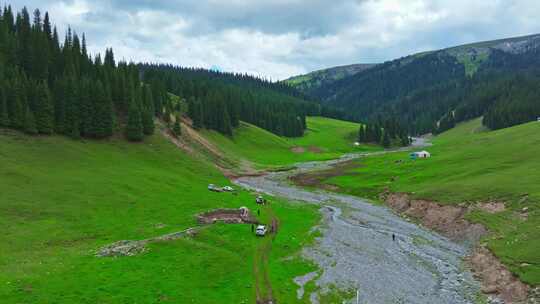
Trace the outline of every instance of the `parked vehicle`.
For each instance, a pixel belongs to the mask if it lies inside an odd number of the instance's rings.
[[[222,188],[224,192],[225,191],[230,192],[234,191],[234,188],[233,188],[229,186],[226,186]]]
[[[216,192],[223,192],[223,189],[215,186],[214,184],[209,184],[208,186],[208,190]]]
[[[259,195],[258,197],[257,195],[256,202],[258,204],[265,204],[266,202],[266,201],[263,196]]]
[[[258,225],[255,232],[257,236],[265,236],[266,232],[267,234],[267,229],[265,225]]]

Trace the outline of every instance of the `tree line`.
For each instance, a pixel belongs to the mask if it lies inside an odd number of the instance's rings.
[[[393,146],[407,146],[411,144],[411,140],[407,132],[406,128],[400,125],[396,119],[385,119],[379,118],[376,122],[367,124],[361,124],[359,128],[358,137],[358,142],[363,143],[379,144],[386,148]]]
[[[498,129],[537,119],[540,114],[538,110],[539,100],[537,96],[540,71],[540,47],[535,41],[521,45],[519,51],[511,53],[492,48],[485,50],[486,59],[478,60],[474,50],[457,50],[461,55],[470,57],[471,64],[477,65],[473,74],[465,72],[465,67],[459,56],[446,50],[415,56],[410,56],[378,65],[368,70],[316,89],[313,94],[326,102],[347,110],[348,116],[354,120],[367,122],[371,124],[377,123],[378,117],[394,118],[413,135],[444,132],[462,121],[483,116],[483,124],[491,129]]]
[[[43,15],[37,8],[31,17],[26,7],[15,15],[11,7],[7,6],[0,10],[0,126],[22,130],[29,134],[62,134],[75,138],[108,138],[118,131],[123,132],[129,140],[142,140],[145,135],[153,134],[154,128],[154,116],[161,113],[166,94],[158,83],[141,85],[138,66],[124,62],[116,63],[112,49],[107,49],[104,58],[99,54],[93,57],[88,53],[85,35],[80,36],[68,28],[62,44],[56,27],[52,25],[48,12]]]
[[[139,141],[154,132],[154,118],[159,117],[170,123],[177,112],[168,92],[179,96],[188,103],[187,114],[196,128],[208,128],[230,136],[242,120],[281,136],[292,137],[302,136],[306,128],[306,116],[324,116],[341,119],[347,117],[345,112],[329,105],[322,106],[318,101],[310,99],[285,83],[275,82],[244,74],[226,73],[201,69],[176,67],[171,65],[136,64],[116,61],[112,49],[107,49],[104,54],[89,54],[85,34],[79,35],[68,27],[62,42],[56,27],[52,24],[49,14],[36,9],[31,16],[26,8],[14,14],[11,6],[0,8],[0,126],[21,130],[29,134],[60,134],[76,138],[106,138],[122,133],[128,140]],[[180,118],[176,116],[175,121],[176,133],[180,132]]]
[[[293,137],[302,136],[306,127],[306,116],[314,116],[321,115],[322,107],[318,103],[301,99],[302,95],[287,85],[271,82],[251,76],[241,74],[225,73],[201,69],[189,68],[167,65],[140,64],[144,82],[161,81],[168,91],[185,99],[188,105],[187,115],[192,119],[194,128],[204,128],[214,130],[229,136],[233,134],[233,129],[239,126],[240,120],[253,124],[280,136]]]

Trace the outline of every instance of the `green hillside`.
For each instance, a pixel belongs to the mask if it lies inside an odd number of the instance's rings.
[[[496,131],[486,132],[481,126],[480,118],[461,125],[435,138],[432,146],[426,149],[433,154],[431,159],[412,161],[407,152],[364,158],[359,161],[356,169],[349,170],[345,175],[328,179],[323,182],[339,186],[342,191],[361,196],[369,196],[374,198],[387,187],[392,191],[413,193],[415,197],[435,200],[446,204],[494,200],[506,202],[507,211],[495,214],[490,214],[478,211],[471,214],[469,218],[487,225],[494,234],[488,241],[488,245],[500,258],[506,264],[526,282],[534,284],[540,284],[540,228],[540,154],[540,123],[535,122]],[[523,208],[528,208],[528,217],[525,221],[519,216]]]
[[[308,94],[313,91],[322,86],[328,85],[339,80],[356,74],[366,70],[376,65],[377,64],[351,64],[353,65],[340,66],[314,71],[307,74],[292,77],[283,81],[285,83]]]
[[[321,117],[307,117],[307,131],[303,137],[295,138],[283,138],[244,122],[235,130],[233,138],[227,137],[212,131],[204,131],[203,134],[228,156],[233,159],[243,158],[253,162],[260,167],[275,166],[290,165],[297,162],[316,160],[324,160],[336,158],[346,153],[375,150],[379,147],[365,145],[357,147],[354,146],[359,126],[358,124]]]
[[[299,90],[328,106],[344,113],[338,118],[372,123],[384,118],[397,120],[408,129],[409,134],[443,133],[457,123],[483,116],[487,119],[483,123],[492,130],[516,125],[534,120],[540,115],[540,109],[537,105],[536,86],[540,69],[540,35],[525,36],[475,43],[406,56],[382,63],[361,72],[350,74],[337,80],[322,82],[316,79],[317,72],[290,79],[290,83]]]
[[[2,250],[0,250],[0,296],[4,303],[255,303],[257,282],[269,277],[263,269],[273,269],[269,276],[277,301],[290,304],[297,297],[292,277],[314,270],[310,265],[298,260],[282,260],[299,250],[301,245],[309,241],[309,229],[319,221],[319,215],[314,207],[287,204],[273,199],[271,207],[261,209],[261,220],[267,222],[273,213],[282,223],[268,260],[262,255],[270,238],[258,239],[251,234],[250,225],[216,225],[203,228],[196,236],[174,241],[150,244],[148,251],[132,257],[99,258],[94,255],[100,247],[122,240],[137,240],[183,230],[196,224],[194,214],[216,208],[256,207],[252,194],[242,191],[237,195],[209,192],[206,188],[209,183],[223,185],[230,184],[212,165],[193,158],[181,151],[158,135],[148,137],[144,144],[132,144],[116,139],[105,141],[75,141],[58,136],[31,137],[0,129],[0,221]]]

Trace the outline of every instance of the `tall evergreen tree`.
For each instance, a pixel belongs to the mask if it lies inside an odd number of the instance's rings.
[[[38,133],[38,131],[36,125],[35,117],[34,115],[28,106],[26,108],[24,121],[24,125],[23,130],[28,134],[34,135]]]
[[[382,135],[382,139],[381,143],[383,147],[388,148],[391,146],[391,143],[389,134],[390,133],[385,131],[383,137]]]
[[[4,92],[1,89],[0,91],[0,127],[8,127],[10,123],[8,113],[7,103]]]
[[[22,94],[18,94],[18,90],[15,90],[14,95],[11,96],[12,98],[10,118],[10,124],[13,128],[17,129],[21,129],[23,127],[25,119],[25,112],[23,106],[22,98]]]
[[[145,85],[143,90],[144,94],[144,100],[142,110],[142,116],[143,130],[145,135],[153,135],[155,126],[153,117],[155,113],[154,108],[154,102],[151,89]]]
[[[174,124],[173,129],[173,134],[177,137],[179,137],[181,134],[181,126],[180,122],[181,120],[179,115],[176,115]]]
[[[112,102],[110,96],[104,87],[101,81],[97,81],[93,88],[95,101],[94,120],[93,127],[94,125],[94,133],[97,138],[104,138],[113,135],[114,121],[113,116],[114,114]]]
[[[79,93],[81,120],[81,132],[82,136],[87,137],[96,137],[96,114],[97,102],[95,105],[92,101],[91,93],[92,89],[89,81],[85,79],[80,86]],[[101,96],[97,96],[97,95],[92,98],[104,98]]]
[[[37,107],[36,120],[36,126],[39,133],[44,134],[51,134],[54,129],[54,109],[49,91],[46,83],[40,83],[37,87],[37,102],[36,109]]]
[[[136,99],[132,99],[129,109],[128,114],[128,119],[126,129],[126,136],[128,140],[133,141],[141,141],[143,138],[143,128],[140,108],[137,103]]]

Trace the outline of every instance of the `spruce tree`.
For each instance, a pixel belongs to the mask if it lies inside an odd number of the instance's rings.
[[[145,107],[143,110],[142,117],[143,131],[145,135],[152,135],[154,132],[155,127],[154,122],[154,118],[153,120],[154,113],[153,109],[149,107]]]
[[[144,85],[144,99],[142,112],[142,116],[143,130],[145,135],[153,135],[155,127],[153,118],[155,113],[154,108],[154,103],[151,89]]]
[[[126,129],[126,136],[128,140],[133,141],[142,141],[143,137],[143,128],[140,108],[139,107],[135,99],[133,99],[129,107],[128,114],[128,119]]]
[[[12,102],[12,113],[10,116],[10,126],[16,129],[21,129],[23,126],[25,119],[25,113],[21,99],[21,95],[17,94],[17,89],[15,92],[14,98]]]
[[[365,130],[364,125],[360,125],[358,135],[358,142],[366,142],[365,134]]]
[[[34,135],[38,133],[38,130],[37,130],[35,117],[32,111],[27,107],[25,112],[24,125],[23,129],[27,134]]]
[[[384,146],[382,147],[389,148],[391,144],[389,133],[390,132],[386,132],[385,130],[383,137],[382,135],[382,140],[381,144]]]
[[[46,83],[40,83],[37,88],[37,103],[36,124],[38,132],[42,134],[52,134],[54,127],[54,109],[49,91],[47,87]]]
[[[173,134],[177,137],[179,137],[181,135],[181,131],[180,116],[178,115],[176,115],[174,124],[173,129]]]
[[[204,126],[203,122],[204,118],[203,119],[204,114],[203,105],[201,101],[197,99],[193,101],[194,108],[193,111],[193,118],[192,116],[193,124],[194,128],[198,129],[202,129]]]
[[[112,102],[103,85],[101,81],[98,80],[96,84],[92,86],[93,88],[95,103],[93,123],[93,132],[95,137],[100,138],[104,138],[112,135],[113,133],[114,122],[113,121],[113,109]]]
[[[0,91],[0,127],[8,127],[10,123],[8,113],[7,102],[3,91]]]
[[[80,107],[81,119],[81,132],[82,136],[87,137],[95,137],[96,129],[94,125],[95,119],[95,112],[94,105],[91,99],[90,95],[91,87],[88,81],[84,80],[81,85],[79,91]],[[94,95],[93,98],[97,98]]]
[[[225,135],[232,136],[232,127],[229,114],[226,106],[227,105],[221,104],[221,106],[218,115],[222,116],[218,118],[218,129],[221,133]]]

